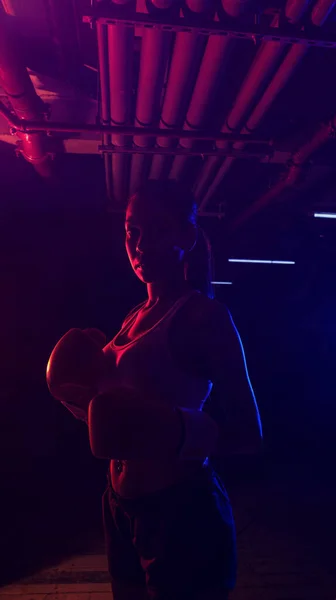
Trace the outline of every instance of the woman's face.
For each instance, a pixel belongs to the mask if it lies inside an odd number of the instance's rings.
[[[153,283],[173,277],[177,273],[184,258],[184,250],[187,246],[187,233],[180,224],[178,218],[158,202],[137,197],[133,197],[127,208],[125,225],[126,231],[126,249],[132,267],[139,279],[145,283]]]

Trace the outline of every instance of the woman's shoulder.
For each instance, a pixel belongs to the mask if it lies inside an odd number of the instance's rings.
[[[199,353],[199,349],[209,340],[216,336],[218,331],[222,331],[227,327],[228,311],[226,307],[215,299],[212,299],[203,294],[199,293],[191,296],[190,300],[177,312],[174,318],[170,332],[170,338],[171,346],[174,352],[179,354],[180,360],[182,356],[188,356],[190,360]]]
[[[184,315],[181,314],[187,325],[195,327],[196,326],[204,325],[217,322],[219,326],[222,319],[226,320],[229,314],[227,307],[216,299],[210,298],[204,294],[199,293],[192,296],[191,301],[185,307]]]
[[[238,354],[241,350],[241,344],[239,336],[229,311],[225,305],[214,299],[198,294],[177,314],[171,330],[170,347],[173,355],[181,366],[189,371],[213,381],[218,380],[223,372],[223,364],[231,365],[236,361]]]

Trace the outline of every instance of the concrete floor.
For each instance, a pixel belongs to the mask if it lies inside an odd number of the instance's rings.
[[[232,600],[336,600],[336,563],[335,536],[336,532],[335,503],[336,498],[334,477],[335,471],[317,461],[294,465],[290,462],[268,465],[265,473],[254,480],[232,483],[228,486],[236,519],[238,537],[239,569],[237,588],[232,595]],[[101,529],[97,525],[93,531],[82,532],[74,554],[57,560],[46,568],[38,569],[30,576],[0,588],[0,600],[110,600],[111,597]],[[68,547],[65,539],[64,549]]]

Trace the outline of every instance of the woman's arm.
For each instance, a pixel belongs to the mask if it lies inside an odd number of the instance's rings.
[[[231,316],[226,307],[215,301],[207,301],[207,307],[199,314],[197,329],[193,328],[195,332],[193,343],[194,351],[198,354],[197,361],[202,367],[203,374],[213,382],[214,396],[214,406],[210,400],[206,408],[209,415],[216,419],[219,431],[216,454],[248,454],[257,452],[261,449],[262,439],[262,427],[258,407],[249,377],[243,346],[239,334]]]
[[[262,437],[261,423],[257,406],[248,375],[241,341],[228,311],[220,304],[203,297],[196,311],[181,315],[181,320],[176,323],[173,348],[176,359],[187,356],[189,365],[193,363],[196,373],[214,382],[215,397],[220,398],[219,414],[212,410],[211,401],[208,411],[163,405],[154,398],[139,397],[136,391],[128,388],[117,387],[91,400],[89,412],[89,433],[92,452],[98,458],[140,459],[151,458],[166,458],[179,455],[183,459],[203,459],[210,454],[214,455],[254,453],[260,449]]]
[[[122,459],[170,459],[179,457],[185,460],[203,460],[214,451],[217,434],[217,425],[211,417],[202,411],[182,408],[158,402],[156,398],[146,398],[138,394],[136,390],[122,386],[116,386],[108,392],[96,396],[90,403],[88,420],[90,445],[93,453],[97,458]]]

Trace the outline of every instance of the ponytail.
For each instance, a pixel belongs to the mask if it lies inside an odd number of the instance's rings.
[[[213,259],[211,245],[203,229],[197,226],[197,237],[196,242],[192,250],[187,255],[185,263],[185,277],[192,288],[201,292],[210,298],[214,298],[214,292],[212,283],[213,271]]]

